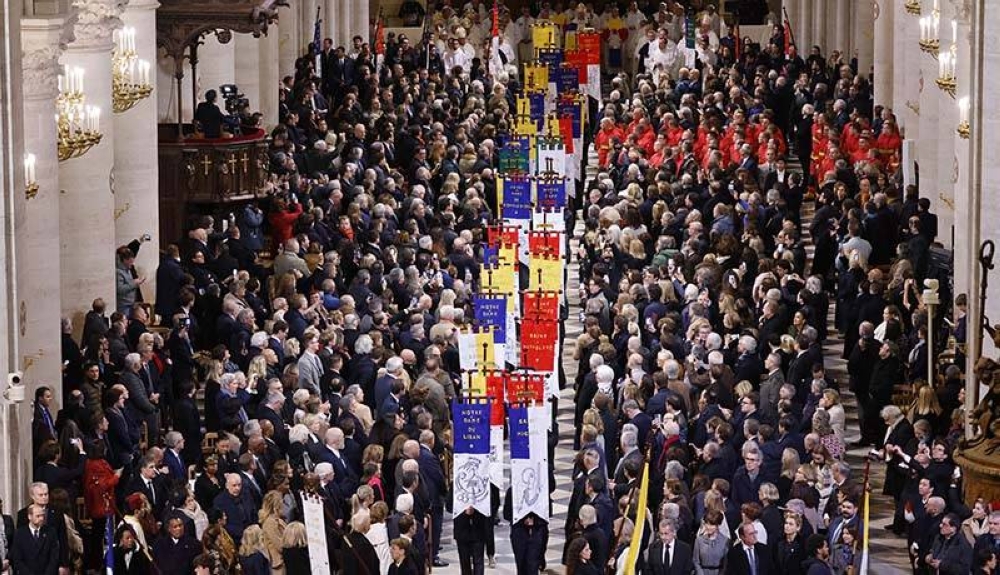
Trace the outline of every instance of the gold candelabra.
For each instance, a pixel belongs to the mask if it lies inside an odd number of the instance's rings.
[[[28,200],[33,199],[38,193],[39,189],[39,185],[36,178],[36,155],[27,152],[24,157],[24,168],[25,190],[25,195]]]
[[[924,16],[919,19],[920,35],[919,46],[921,50],[936,57],[940,49],[939,31],[940,17],[940,12],[938,4],[938,0],[934,0],[934,4],[929,16]]]
[[[971,134],[971,127],[969,121],[969,116],[970,102],[968,96],[965,96],[958,100],[959,114],[959,123],[956,129],[957,134],[963,139],[969,139]]]
[[[83,90],[83,69],[79,68],[66,69],[66,75],[59,75],[59,94],[56,100],[57,113],[55,118],[57,126],[58,136],[57,147],[59,162],[82,156],[101,141],[100,122],[101,111],[99,107],[86,105],[86,97]]]
[[[921,7],[920,0],[907,0],[904,6],[906,12],[912,15],[921,15]]]
[[[115,31],[115,47],[112,57],[113,61],[112,96],[114,113],[122,113],[132,108],[140,101],[148,97],[152,93],[153,89],[150,83],[150,62],[138,58],[135,48],[135,28],[126,27],[120,31]]]
[[[952,42],[948,51],[940,53],[938,57],[939,65],[939,74],[935,81],[938,87],[954,98],[957,87],[957,60],[958,56],[957,35],[957,20],[951,20],[952,36]]]

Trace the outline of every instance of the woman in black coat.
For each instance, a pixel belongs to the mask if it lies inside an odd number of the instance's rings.
[[[296,521],[288,524],[283,537],[282,556],[286,573],[290,575],[294,573],[312,573],[305,527],[303,523]]]

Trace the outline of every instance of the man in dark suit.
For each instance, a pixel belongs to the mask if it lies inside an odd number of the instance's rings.
[[[447,483],[439,460],[433,452],[436,438],[433,432],[429,430],[423,430],[420,435],[420,444],[418,460],[421,482],[427,491],[430,502],[430,511],[433,529],[432,534],[432,563],[436,566],[444,566],[438,555],[444,511],[443,499],[447,491]]]
[[[288,432],[285,427],[285,423],[281,415],[283,405],[285,401],[284,395],[279,392],[269,392],[263,402],[258,406],[257,413],[258,419],[262,421],[269,421],[273,426],[274,431],[273,440],[281,449],[285,453],[289,447]]]
[[[753,523],[742,523],[739,528],[739,542],[727,553],[725,575],[776,575],[777,572],[773,564],[771,555],[766,546],[757,542],[756,528]]]
[[[758,496],[759,487],[764,481],[761,471],[762,455],[759,450],[750,450],[743,455],[744,465],[739,467],[733,477],[731,489],[731,498],[738,508],[744,503],[751,502],[759,502]]]
[[[58,535],[55,529],[47,524],[48,510],[40,505],[30,504],[26,511],[27,521],[15,531],[11,545],[10,564],[15,575],[56,575],[59,571],[60,544]]]
[[[994,511],[989,515],[988,522],[988,532],[977,537],[975,541],[974,550],[977,554],[982,550],[987,550],[1000,559],[1000,511]],[[992,575],[1000,575],[1000,566],[999,564]]]
[[[168,499],[168,492],[158,474],[155,460],[148,455],[141,459],[138,472],[134,475],[127,485],[125,492],[125,496],[138,492],[144,495],[152,507],[156,517],[160,517]]]
[[[185,447],[185,440],[182,434],[176,430],[166,433],[165,440],[166,447],[163,460],[166,465],[169,472],[167,477],[170,483],[175,484],[180,484],[187,481],[187,469],[183,456],[183,451]]]
[[[193,535],[185,532],[184,517],[178,512],[172,512],[166,522],[166,530],[152,545],[152,555],[160,575],[186,575],[192,571],[192,564],[194,559],[202,550],[201,545]]]
[[[858,513],[858,507],[857,503],[854,499],[847,497],[841,502],[840,509],[840,515],[832,520],[829,526],[827,539],[832,549],[839,540],[844,531],[850,528],[858,529],[858,538],[863,538],[864,526]]]
[[[662,519],[659,524],[658,539],[650,545],[647,558],[648,575],[690,575],[695,569],[692,557],[692,549],[688,544],[676,538],[676,527],[671,519]]]
[[[242,453],[239,458],[239,472],[242,482],[242,495],[252,503],[255,509],[261,506],[266,487],[260,480],[261,478],[257,469],[257,463],[254,457],[251,453]]]
[[[43,386],[36,389],[32,425],[32,435],[35,454],[38,449],[45,441],[56,440],[58,436],[55,426],[55,420],[50,409],[50,406],[54,396],[50,388]]]
[[[359,485],[359,476],[353,472],[348,465],[343,453],[345,441],[343,430],[333,426],[326,433],[323,444],[314,444],[309,447],[309,451],[314,463],[327,462],[333,466],[334,472],[334,481],[342,494],[353,494]]]
[[[243,494],[242,475],[235,473],[231,473],[226,476],[225,490],[217,495],[214,501],[214,508],[225,513],[226,517],[226,529],[235,541],[241,541],[243,533],[247,527],[257,522],[257,512],[252,503]]]
[[[30,486],[30,494],[33,504],[20,510],[17,515],[17,525],[18,529],[28,525],[30,521],[29,511],[32,506],[36,506],[42,509],[45,525],[54,530],[58,544],[54,547],[58,549],[58,566],[68,568],[70,564],[65,521],[49,504],[49,488],[45,483],[35,482]]]
[[[395,417],[399,414],[401,406],[400,401],[405,386],[402,380],[394,380],[389,394],[384,399],[380,407],[377,411],[378,417],[388,429],[393,429],[395,422]]]

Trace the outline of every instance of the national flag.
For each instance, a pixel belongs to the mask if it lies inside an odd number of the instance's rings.
[[[115,562],[114,549],[114,529],[113,516],[109,513],[106,518],[106,524],[105,543],[106,547],[105,556],[105,561],[106,575],[114,575]]]
[[[636,562],[639,554],[643,539],[643,532],[645,528],[649,485],[649,463],[645,462],[638,496],[634,529],[629,546],[627,558],[624,567],[624,575],[635,575],[636,571]]]
[[[322,76],[322,59],[320,55],[322,50],[321,29],[321,25],[322,21],[320,15],[321,7],[317,6],[315,22],[314,23],[313,50],[312,54],[315,60],[315,67],[317,75]]]
[[[498,1],[494,0],[492,10],[491,47],[489,63],[489,71],[492,76],[496,77],[503,71],[504,63],[500,53],[499,26],[499,10]]]
[[[385,41],[385,23],[382,11],[380,10],[375,29],[373,49],[376,55],[384,55],[386,50]]]
[[[790,53],[790,48],[794,43],[794,38],[792,32],[792,27],[786,10],[783,8],[784,21],[783,28],[784,51],[785,56],[788,57]]]

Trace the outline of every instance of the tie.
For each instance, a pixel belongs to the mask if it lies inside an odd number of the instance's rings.
[[[149,491],[151,495],[151,504],[155,505],[156,503],[155,494],[155,490],[151,481],[147,481],[146,484],[147,488]]]
[[[665,569],[669,570],[671,557],[670,554],[670,547],[668,544],[664,544],[663,549],[663,564]]]
[[[747,548],[747,553],[749,566],[751,575],[757,575],[757,567],[754,554],[753,548]]]
[[[33,529],[32,531],[34,540],[37,543],[39,539],[39,530],[37,529]]]

